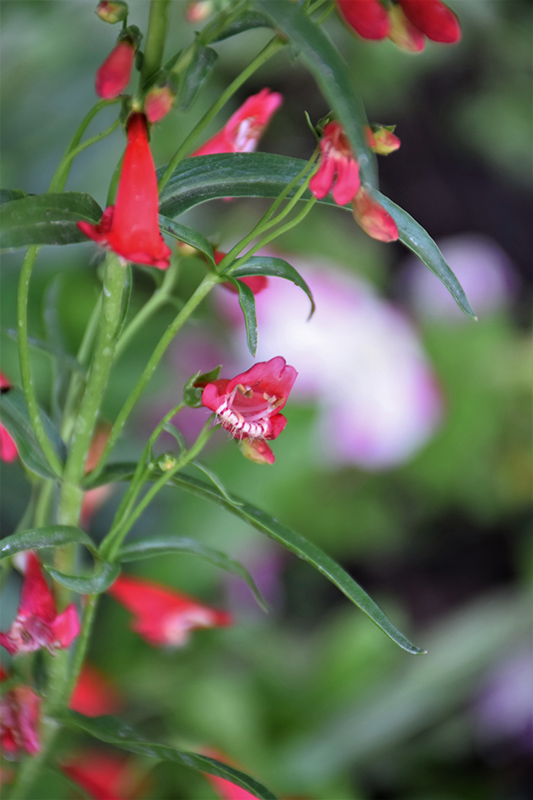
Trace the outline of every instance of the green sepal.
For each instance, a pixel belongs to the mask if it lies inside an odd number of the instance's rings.
[[[113,716],[87,717],[69,709],[58,709],[51,715],[68,729],[87,734],[99,740],[136,754],[159,760],[173,762],[190,768],[202,773],[207,773],[224,779],[250,792],[260,800],[278,800],[271,792],[251,777],[215,759],[199,754],[180,750],[176,748],[142,739],[132,727]]]
[[[221,369],[220,365],[205,373],[197,373],[190,378],[185,385],[183,396],[184,402],[188,407],[197,408],[201,407],[201,399],[204,387],[208,384],[218,379]]]

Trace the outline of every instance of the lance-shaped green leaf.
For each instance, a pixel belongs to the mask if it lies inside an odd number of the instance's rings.
[[[358,584],[330,557],[317,546],[304,538],[263,511],[233,495],[228,499],[227,495],[218,490],[216,486],[210,485],[184,474],[177,474],[171,480],[172,484],[194,495],[220,506],[269,537],[314,567],[329,580],[369,617],[384,633],[403,649],[412,654],[421,654],[425,652],[413,644],[395,627],[382,610]],[[90,486],[95,486],[118,480],[128,480],[135,468],[135,464],[115,464],[107,467]]]
[[[27,468],[39,476],[47,478],[53,478],[57,477],[50,467],[40,448],[31,424],[23,391],[17,387],[12,387],[0,394],[0,422],[8,431],[15,442],[19,456]],[[59,460],[63,462],[66,457],[66,448],[58,433],[47,415],[41,410],[40,415],[45,431]]]
[[[246,582],[262,610],[269,611],[268,605],[262,597],[256,584],[252,577],[242,564],[230,558],[224,553],[201,543],[196,540],[172,535],[158,535],[147,538],[137,539],[121,547],[116,559],[122,563],[163,555],[180,554],[196,556],[231,574],[238,576]]]
[[[84,476],[81,482],[82,487],[87,490],[111,483],[129,481],[135,473],[137,466],[137,462],[116,462],[108,465],[94,477],[90,472]]]
[[[4,189],[0,189],[0,205],[4,205],[4,204],[14,200],[19,200],[28,195],[22,190]]]
[[[331,558],[318,547],[256,507],[237,498],[235,503],[230,501],[214,487],[183,474],[178,474],[172,478],[172,483],[178,487],[209,501],[217,504],[265,534],[288,550],[314,567],[335,585],[398,645],[411,654],[420,654],[425,652],[414,645],[395,627],[382,610],[358,584]]]
[[[67,575],[45,564],[44,566],[47,571],[55,581],[69,589],[83,595],[90,594],[98,594],[107,590],[120,574],[120,565],[115,563],[103,562],[97,562],[94,572],[89,575]]]
[[[244,316],[247,338],[247,347],[254,358],[256,354],[258,340],[256,312],[254,295],[251,289],[243,282],[229,277],[228,281],[237,289],[239,298],[239,303]]]
[[[43,340],[33,337],[28,337],[28,343],[31,348],[48,354],[70,370],[85,376],[86,371],[77,359],[66,351]],[[9,337],[15,341],[18,341],[18,331],[9,328],[6,332]]]
[[[235,269],[231,270],[231,277],[238,278],[261,275],[265,276],[282,278],[291,281],[305,292],[311,303],[310,317],[315,309],[315,303],[310,288],[296,269],[287,262],[280,258],[274,257],[252,256]]]
[[[56,710],[52,715],[68,729],[87,734],[99,740],[136,754],[183,765],[199,772],[211,774],[229,781],[250,792],[260,800],[278,800],[272,793],[253,778],[213,758],[199,754],[152,742],[142,739],[132,727],[112,716],[88,717],[67,709]]]
[[[208,78],[218,57],[217,53],[214,49],[202,45],[198,40],[195,45],[191,60],[186,70],[182,73],[178,93],[178,110],[183,111],[188,110]]]
[[[3,539],[0,543],[0,559],[11,557],[17,553],[27,550],[36,550],[48,547],[57,547],[69,544],[83,545],[95,556],[97,556],[97,550],[91,538],[82,530],[73,526],[57,525],[50,525],[18,532]]]
[[[198,232],[188,227],[175,222],[167,217],[160,215],[159,218],[160,229],[178,240],[187,244],[201,252],[207,259],[210,266],[216,271],[216,267],[213,252],[213,248],[206,238]]]
[[[93,223],[98,222],[102,214],[101,208],[89,194],[74,192],[67,192],[58,194],[29,195],[12,201],[0,206],[0,249],[11,249],[33,245],[62,245],[87,241],[87,237],[78,229],[76,223],[81,220]]]
[[[220,41],[251,29],[262,27],[272,27],[272,22],[263,14],[256,11],[246,9],[235,19],[234,19],[210,40],[213,42]]]
[[[417,255],[423,262],[439,279],[448,290],[463,312],[473,319],[477,319],[463,289],[456,276],[446,262],[438,246],[425,229],[406,212],[392,201],[379,192],[370,190],[371,195],[378,201],[393,218],[398,228],[400,241]]]
[[[256,7],[270,18],[275,25],[299,51],[308,68],[313,75],[324,96],[331,105],[337,118],[342,124],[356,154],[363,182],[371,186],[377,186],[376,158],[366,142],[365,129],[368,123],[364,107],[352,81],[349,67],[322,29],[309,18],[300,4],[293,2],[279,2],[279,0],[255,0]]]

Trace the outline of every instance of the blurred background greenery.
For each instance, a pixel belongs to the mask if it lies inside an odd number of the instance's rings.
[[[224,513],[169,489],[139,522],[135,532],[174,532],[198,538],[247,563],[274,608],[266,617],[244,588],[203,562],[177,556],[142,562],[136,572],[235,612],[237,623],[231,630],[196,632],[187,648],[169,653],[156,651],[128,629],[126,613],[105,596],[89,657],[114,679],[126,699],[126,717],[153,738],[193,749],[210,746],[224,753],[283,797],[296,796],[322,800],[459,800],[528,798],[532,742],[531,585],[531,159],[531,4],[526,0],[449,1],[461,18],[464,36],[456,48],[428,44],[423,54],[411,57],[391,44],[356,41],[333,14],[326,28],[346,58],[372,121],[397,124],[401,151],[380,162],[381,190],[415,217],[443,245],[449,237],[478,235],[505,258],[506,288],[485,308],[482,293],[470,298],[481,319],[476,324],[447,313],[419,313],[405,249],[368,240],[346,213],[320,209],[278,243],[283,252],[336,265],[370,284],[411,319],[435,375],[443,405],[442,420],[423,448],[393,465],[372,470],[334,461],[314,434],[320,404],[303,398],[287,407],[288,429],[275,444],[276,464],[268,468],[249,463],[222,434],[204,459],[229,488],[274,515],[335,556],[428,656],[414,658],[402,653],[318,574]],[[93,0],[2,0],[2,186],[36,193],[44,191],[75,128],[94,100],[93,74],[114,44],[115,30],[96,19]],[[57,305],[62,338],[74,353],[99,290],[94,247],[89,245],[41,250],[32,285],[31,334],[45,336],[43,311]],[[228,348],[227,363],[236,358],[235,332],[214,300],[206,304],[156,376],[115,457],[136,457],[151,426],[177,399],[198,358],[217,358],[214,341]],[[306,158],[314,147],[303,111],[315,122],[329,110],[312,80],[289,52],[280,54],[243,88],[230,110],[266,85],[286,98],[259,149]],[[156,166],[166,163],[183,136],[269,36],[261,29],[218,44],[218,67],[190,112],[170,114],[152,134]],[[232,244],[262,212],[260,201],[201,205],[184,219],[216,243]],[[124,146],[119,130],[76,160],[67,188],[89,192],[104,206],[109,180]],[[112,420],[173,311],[164,308],[121,357],[105,400],[105,415]],[[15,302],[20,252],[2,255],[1,370],[18,383],[16,346],[8,331],[16,327]],[[146,796],[172,800],[215,797],[205,780],[183,768],[146,762],[152,787]],[[30,494],[20,464],[1,465],[3,535],[13,532]],[[190,41],[193,35],[181,2],[173,2],[168,54]],[[120,487],[91,520],[91,534],[102,537],[120,498]],[[138,309],[154,288],[151,271],[135,267],[133,306]],[[178,292],[184,298],[205,271],[200,259],[186,260]],[[37,354],[34,363],[40,396],[46,405],[51,372],[49,360]],[[7,620],[17,604],[18,584],[14,578],[7,585],[2,612]],[[130,21],[146,31],[148,2],[131,2]],[[481,257],[472,284],[483,288],[487,274]],[[97,131],[113,120],[114,107],[100,116]],[[43,785],[41,798],[58,796],[56,784]],[[214,133],[230,114],[221,113],[207,133]],[[198,330],[208,341],[200,357]]]

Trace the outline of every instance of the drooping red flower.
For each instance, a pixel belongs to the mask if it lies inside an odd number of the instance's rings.
[[[356,221],[365,232],[370,236],[380,241],[389,242],[397,240],[399,236],[398,230],[395,222],[391,215],[362,187],[353,201],[353,214]]]
[[[133,65],[135,54],[135,46],[129,39],[121,39],[116,45],[96,72],[95,86],[98,96],[104,99],[112,99],[116,97],[125,89],[129,82]]]
[[[211,608],[184,594],[152,582],[137,577],[120,575],[107,591],[111,595],[135,616],[131,627],[151,644],[155,646],[179,647],[187,642],[191,630],[231,625],[233,620],[229,613]]]
[[[40,751],[40,741],[38,728],[40,716],[40,699],[29,686],[18,685],[0,697],[0,744],[4,757],[10,759],[17,759],[25,753],[34,755]],[[0,667],[0,682],[6,681],[8,677]]]
[[[252,368],[230,380],[220,379],[206,385],[202,395],[202,405],[215,412],[223,428],[227,430],[237,439],[276,439],[286,426],[287,420],[280,412],[287,400],[297,375],[296,369],[287,365],[284,358],[277,356],[266,362],[258,362]]]
[[[268,277],[259,275],[257,276],[253,276],[236,279],[241,281],[250,288],[255,296],[268,287],[269,282]],[[217,266],[227,254],[217,250],[214,250],[214,259]],[[238,293],[238,290],[230,281],[220,284],[222,287],[234,293]]]
[[[259,141],[274,112],[278,109],[283,100],[282,95],[265,88],[257,94],[250,97],[243,104],[230,118],[222,130],[215,135],[191,155],[196,156],[225,153],[233,153],[254,152]]]
[[[455,13],[440,0],[398,0],[408,19],[431,40],[443,43],[457,43],[461,37],[461,30],[459,21]]]
[[[61,767],[63,772],[75,782],[79,784],[93,800],[132,800],[137,797],[142,787],[143,779],[138,773],[130,759],[103,750],[89,749],[71,759]]]
[[[388,35],[390,27],[390,22],[387,11],[382,3],[378,0],[336,0],[339,11],[341,15],[349,26],[358,34],[365,39],[376,40],[380,40],[384,38]]]
[[[126,260],[163,269],[168,268],[171,251],[164,241],[159,229],[158,218],[158,195],[156,174],[148,140],[146,117],[140,113],[130,115],[127,125],[127,144],[118,187],[116,204],[106,209],[99,224],[95,225],[84,221],[78,221],[77,226],[84,234],[102,246],[110,249]]]
[[[7,462],[10,462],[16,459],[18,454],[15,443],[8,431],[0,424],[0,460]],[[11,385],[5,376],[0,371],[0,391],[7,391]]]
[[[340,205],[344,205],[352,200],[358,192],[360,186],[359,169],[358,164],[349,142],[340,123],[334,121],[327,124],[324,129],[324,134],[320,142],[321,156],[318,170],[313,176],[309,184],[310,191],[319,199],[324,198],[332,189],[335,202]]]
[[[69,708],[80,713],[90,717],[116,713],[120,710],[123,704],[118,691],[98,669],[88,664],[84,664],[81,671],[69,703]]]
[[[56,649],[68,648],[79,632],[80,626],[75,605],[71,604],[62,613],[57,614],[56,605],[50,589],[43,576],[39,561],[34,552],[28,552],[20,603],[16,616],[8,632],[0,634],[0,645],[4,646],[11,655],[35,651],[45,646],[53,654]]]

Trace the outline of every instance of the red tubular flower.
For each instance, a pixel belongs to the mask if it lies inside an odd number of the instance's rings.
[[[461,30],[459,20],[453,11],[440,0],[399,0],[400,4],[408,19],[430,39],[442,43],[454,43],[459,41],[461,37]]]
[[[7,430],[0,424],[0,460],[7,462],[11,462],[17,458],[17,449],[15,443]],[[11,384],[4,375],[0,372],[0,392],[9,390]]]
[[[92,749],[83,752],[62,766],[62,771],[75,782],[79,784],[93,800],[132,800],[137,797],[141,788],[142,779],[129,759],[102,750]]]
[[[395,222],[391,216],[365,189],[361,188],[353,202],[353,212],[355,220],[369,236],[378,240],[385,242],[389,242],[397,240],[399,235],[397,227]]]
[[[104,99],[112,99],[116,97],[125,89],[129,82],[135,55],[135,46],[129,39],[121,39],[116,45],[97,71],[96,75],[95,86],[98,96]]]
[[[359,167],[349,142],[339,122],[329,122],[324,129],[324,135],[320,143],[321,151],[321,157],[318,170],[313,176],[309,184],[310,191],[319,199],[324,198],[332,188],[335,202],[340,205],[344,205],[352,200],[358,192],[360,186]]]
[[[265,88],[259,93],[248,98],[244,103],[230,118],[222,130],[191,155],[195,156],[224,153],[249,152],[254,151],[271,117],[281,104],[283,100],[282,95]]]
[[[391,22],[391,28],[389,33],[389,37],[397,46],[406,51],[414,53],[421,52],[425,46],[426,38],[420,29],[409,20],[400,5],[395,5],[390,8],[389,14]]]
[[[193,598],[155,583],[131,576],[120,575],[107,592],[136,616],[131,627],[151,644],[155,646],[163,646],[178,647],[186,643],[191,630],[210,627],[227,626],[232,624],[232,616],[228,613],[214,609],[200,603]]]
[[[26,567],[19,608],[16,617],[7,633],[0,633],[0,645],[4,646],[11,655],[29,652],[45,647],[53,654],[56,649],[68,648],[79,632],[80,626],[75,605],[71,604],[61,614],[57,614],[56,605],[49,587],[44,578],[37,556],[29,551],[26,562]]]
[[[69,703],[69,708],[80,713],[90,717],[116,713],[120,710],[123,704],[120,696],[115,688],[101,672],[89,664],[84,664]]]
[[[220,379],[206,385],[202,395],[202,404],[216,413],[219,423],[237,439],[276,439],[286,426],[287,420],[280,412],[287,400],[297,375],[296,369],[287,365],[285,359],[279,356],[265,362],[259,362],[246,372],[238,375],[231,380]]]
[[[3,754],[6,758],[15,759],[26,753],[34,755],[40,751],[40,741],[38,727],[40,716],[40,698],[33,692],[29,686],[17,686],[0,698],[0,743]],[[0,682],[7,680],[7,676],[0,667]]]
[[[386,10],[379,0],[336,0],[339,11],[341,15],[349,26],[358,34],[365,39],[376,40],[380,40],[384,38],[388,35],[390,27],[390,21]]]
[[[122,167],[115,206],[109,206],[105,211],[99,224],[95,225],[80,220],[76,225],[85,235],[129,261],[154,266],[161,269],[168,268],[171,251],[162,238],[158,222],[158,197],[156,173],[148,141],[146,119],[143,114],[137,113],[130,116],[127,125],[128,139]]]

